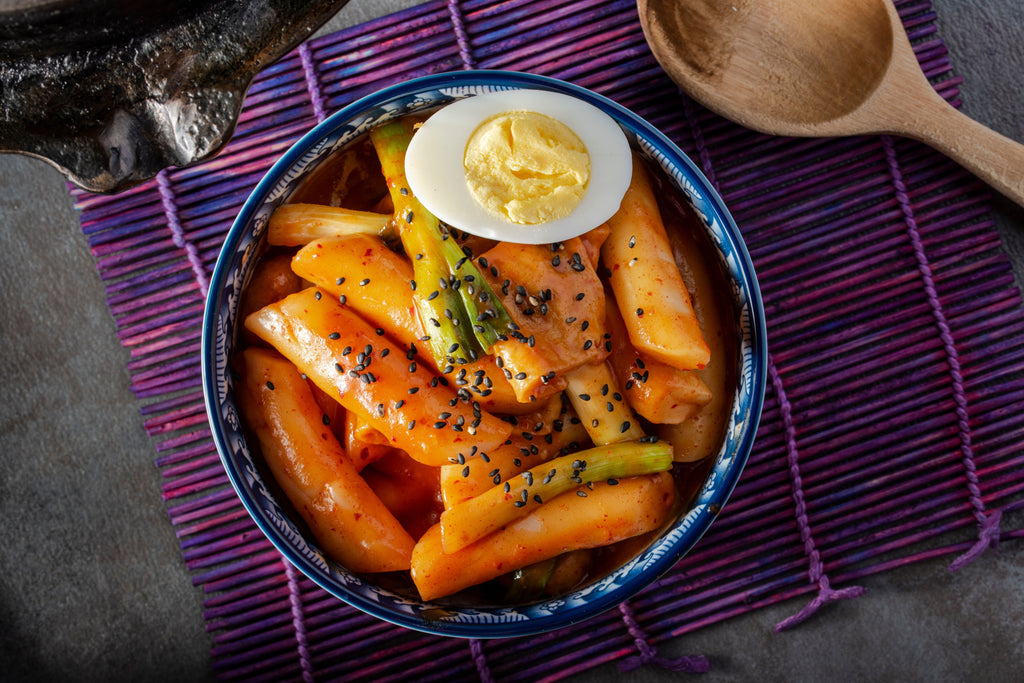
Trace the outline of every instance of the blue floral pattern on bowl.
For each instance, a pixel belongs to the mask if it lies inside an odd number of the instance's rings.
[[[401,626],[435,634],[481,638],[517,636],[552,630],[596,615],[632,596],[671,568],[697,542],[720,511],[736,483],[751,448],[762,406],[766,371],[766,350],[764,314],[753,268],[739,232],[721,199],[695,165],[666,137],[634,113],[590,91],[555,79],[522,73],[495,71],[467,71],[424,77],[381,90],[342,109],[309,132],[282,156],[253,191],[229,232],[213,274],[205,314],[202,344],[203,388],[215,443],[232,485],[257,525],[288,560],[331,594],[368,613]],[[522,88],[553,90],[575,96],[605,111],[620,124],[633,146],[666,173],[692,205],[706,229],[731,280],[734,303],[739,316],[741,370],[725,439],[701,490],[685,514],[643,552],[612,573],[563,597],[519,606],[456,606],[444,602],[428,603],[390,591],[353,574],[326,557],[294,524],[268,489],[246,443],[234,401],[229,359],[235,334],[241,292],[250,275],[271,214],[329,156],[381,122],[482,93]]]

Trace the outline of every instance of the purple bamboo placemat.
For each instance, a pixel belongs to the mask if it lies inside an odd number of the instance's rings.
[[[169,512],[195,583],[207,593],[205,617],[215,640],[212,665],[223,680],[559,680],[614,660],[626,669],[643,663],[697,671],[708,664],[701,658],[659,659],[656,644],[738,614],[799,595],[806,600],[779,628],[794,626],[830,600],[861,595],[858,579],[901,565],[946,555],[956,570],[999,541],[1024,536],[1019,510],[1024,507],[1024,309],[988,212],[987,190],[957,166],[918,143],[884,136],[834,140],[774,138],[752,133],[712,114],[681,95],[652,59],[630,0],[528,0],[443,2],[439,0],[307,43],[262,74],[252,86],[236,134],[219,158],[193,168],[163,172],[156,180],[112,198],[73,191],[129,360],[132,385],[155,445]],[[364,94],[405,78],[468,67],[523,70],[561,78],[603,93],[644,116],[674,139],[718,186],[743,232],[758,271],[768,316],[770,386],[754,452],[728,507],[698,547],[659,582],[626,605],[575,628],[524,639],[480,642],[433,637],[397,629],[338,602],[292,569],[256,530],[227,482],[208,431],[200,388],[199,345],[203,298],[222,239],[246,195],[277,156],[319,119]],[[956,105],[959,79],[953,75],[928,2],[896,1],[922,65],[940,94]]]

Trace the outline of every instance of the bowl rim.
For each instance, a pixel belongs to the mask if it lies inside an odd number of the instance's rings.
[[[741,233],[715,187],[687,155],[666,136],[640,116],[612,100],[580,86],[551,77],[505,70],[470,70],[421,76],[385,87],[348,104],[312,128],[284,152],[259,181],[246,200],[226,235],[209,283],[202,328],[201,361],[202,385],[207,415],[217,452],[234,491],[267,540],[290,562],[322,589],[353,607],[388,622],[427,634],[473,638],[492,638],[533,635],[577,623],[607,611],[654,583],[695,546],[730,498],[750,454],[763,407],[767,375],[767,341],[764,308],[754,268]],[[552,610],[518,621],[455,621],[425,619],[420,615],[396,611],[381,603],[345,589],[307,559],[273,524],[269,523],[230,459],[224,419],[216,403],[217,389],[218,316],[221,309],[221,296],[241,244],[252,227],[253,219],[271,191],[306,154],[331,133],[374,108],[417,93],[464,87],[530,88],[552,90],[575,96],[609,114],[620,125],[635,132],[698,186],[736,257],[747,313],[743,320],[750,363],[741,362],[741,375],[749,374],[749,406],[732,449],[731,460],[706,503],[684,513],[642,552],[613,575],[645,559],[642,571],[569,608],[559,608],[560,600],[541,601],[527,605],[552,605]],[[445,613],[494,614],[509,610],[509,606],[454,607],[417,601]],[[671,544],[667,551],[646,557],[666,543]],[[713,457],[720,462],[724,454],[722,449]]]

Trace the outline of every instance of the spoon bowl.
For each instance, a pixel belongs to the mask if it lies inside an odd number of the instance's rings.
[[[682,89],[706,107],[749,128],[773,135],[822,137],[867,134],[895,134],[917,139],[941,151],[1020,205],[1024,205],[1024,147],[963,115],[939,96],[923,74],[894,5],[885,0],[638,0],[640,22],[655,58]]]

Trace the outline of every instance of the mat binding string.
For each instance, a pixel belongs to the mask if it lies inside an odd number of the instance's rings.
[[[235,134],[221,154],[192,168],[164,170],[155,180],[112,197],[71,190],[129,360],[131,384],[155,447],[166,506],[194,582],[203,591],[206,626],[213,638],[212,667],[221,681],[557,681],[617,662],[624,671],[642,665],[697,672],[715,664],[702,656],[663,658],[656,649],[678,648],[686,634],[769,605],[800,597],[780,631],[810,618],[839,619],[842,611],[822,607],[834,599],[859,596],[871,575],[934,558],[953,558],[950,568],[984,572],[986,550],[1024,535],[1024,410],[1024,310],[991,218],[987,189],[949,160],[915,141],[879,136],[831,140],[768,137],[727,122],[681,94],[655,62],[642,36],[634,2],[627,0],[436,0],[307,42],[259,75],[249,91]],[[227,481],[207,425],[200,381],[199,352],[203,305],[220,244],[245,198],[277,157],[317,122],[363,95],[408,78],[469,68],[520,70],[560,78],[604,94],[641,115],[673,138],[715,184],[739,224],[757,269],[767,313],[771,380],[753,453],[729,504],[697,547],[662,578],[619,608],[554,633],[495,641],[448,639],[399,629],[339,602],[289,565],[258,531]],[[939,94],[958,107],[958,87],[929,2],[896,1],[922,67]]]

